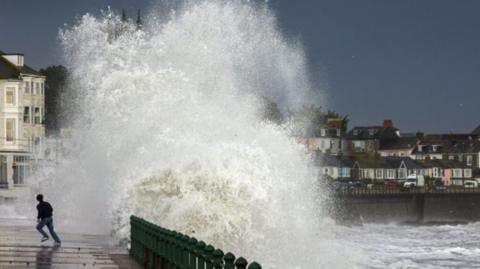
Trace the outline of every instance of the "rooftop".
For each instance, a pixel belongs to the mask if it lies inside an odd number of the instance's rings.
[[[9,61],[4,57],[1,55],[8,55],[2,51],[0,51],[0,79],[19,79],[21,75],[26,75],[43,76],[41,73],[29,66],[24,64],[23,66],[17,66],[15,65]]]

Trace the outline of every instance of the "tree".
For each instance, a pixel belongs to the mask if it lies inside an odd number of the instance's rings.
[[[47,134],[51,134],[57,132],[59,128],[59,120],[61,112],[61,96],[64,88],[66,84],[67,76],[67,70],[64,66],[58,65],[57,66],[53,65],[39,71],[46,77],[45,86],[45,125]]]
[[[348,128],[348,126],[349,120],[348,115],[342,115],[337,112],[332,110],[328,110],[327,113],[327,119],[330,118],[334,118],[341,119],[342,123],[341,124],[341,130],[342,132],[346,132]]]
[[[126,23],[128,20],[128,19],[125,9],[122,9],[122,14],[121,19],[122,23]]]
[[[140,8],[137,13],[136,26],[136,30],[141,30],[143,25],[141,17]]]
[[[348,115],[344,116],[332,110],[327,110],[326,112],[319,106],[311,105],[309,106],[302,106],[300,109],[290,112],[290,118],[294,125],[295,129],[295,135],[305,136],[309,137],[314,135],[319,132],[320,128],[326,125],[329,118],[341,119],[342,123],[341,128],[342,132],[346,131],[348,127]]]

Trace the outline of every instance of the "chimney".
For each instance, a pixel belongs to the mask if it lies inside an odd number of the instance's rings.
[[[383,121],[383,128],[389,128],[393,127],[393,121],[391,120],[387,120],[387,119]]]
[[[14,53],[16,54],[6,54],[0,55],[3,57],[13,64],[18,67],[22,67],[24,64],[24,55],[19,53]]]

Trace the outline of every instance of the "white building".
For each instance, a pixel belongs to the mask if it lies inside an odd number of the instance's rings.
[[[35,70],[24,63],[24,55],[19,53],[8,54],[0,51],[0,192],[0,197],[8,197],[7,193],[14,193],[16,188],[21,188],[24,184],[26,176],[32,171],[32,163],[42,157],[43,148],[42,147],[45,136],[44,117],[45,112],[44,99],[45,77]]]

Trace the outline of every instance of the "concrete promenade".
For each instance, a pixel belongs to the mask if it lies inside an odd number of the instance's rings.
[[[15,219],[2,219],[0,215],[0,269],[21,268],[54,269],[68,268],[97,269],[136,269],[141,267],[132,260],[128,255],[125,249],[112,246],[109,236],[105,235],[90,235],[70,233],[63,231],[57,231],[62,240],[62,245],[58,247],[53,246],[53,242],[51,239],[45,242],[40,242],[41,237],[35,229],[35,223],[31,221]]]

